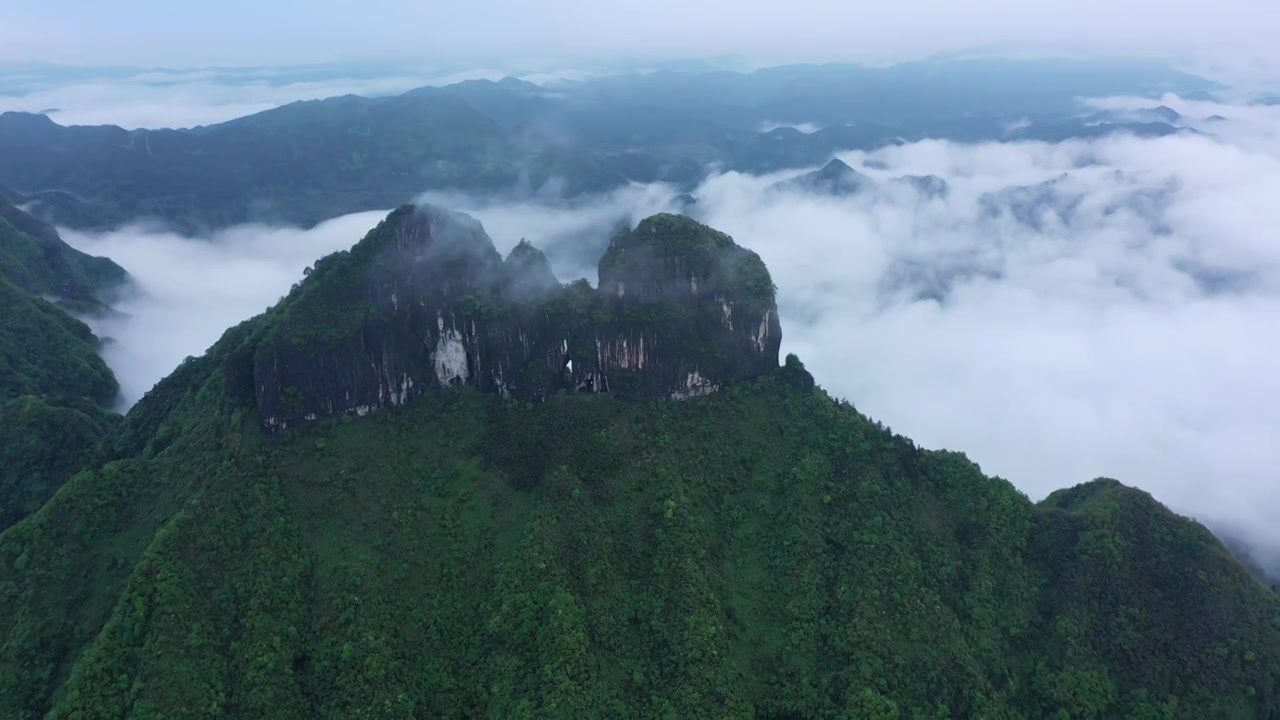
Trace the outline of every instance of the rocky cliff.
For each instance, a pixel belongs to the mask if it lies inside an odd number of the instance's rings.
[[[306,420],[337,414],[366,414],[382,406],[403,404],[435,387],[463,385],[535,402],[557,392],[606,392],[624,399],[688,399],[776,370],[781,336],[771,278],[761,259],[723,234],[680,215],[656,215],[615,236],[599,265],[599,290],[582,281],[562,287],[539,250],[522,241],[504,262],[479,223],[469,216],[429,206],[406,206],[395,211],[350,251],[325,257],[273,312],[277,317],[252,357],[252,384],[260,420],[267,431],[279,431]]]

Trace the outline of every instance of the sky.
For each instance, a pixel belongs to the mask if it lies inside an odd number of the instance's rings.
[[[695,192],[697,217],[762,255],[779,289],[784,352],[797,352],[823,388],[926,447],[958,450],[1038,500],[1053,490],[1105,475],[1145,489],[1173,508],[1280,552],[1280,529],[1273,521],[1280,496],[1273,469],[1280,467],[1280,347],[1270,329],[1280,315],[1280,248],[1272,234],[1280,215],[1280,107],[1233,106],[1165,99],[1106,98],[1095,103],[1108,109],[1170,105],[1206,135],[973,145],[928,141],[840,157],[879,183],[874,191],[843,199],[776,189],[774,184],[801,171],[759,177],[732,173],[713,176]],[[115,341],[105,353],[130,403],[186,356],[200,354],[228,327],[275,302],[317,256],[352,245],[383,215],[373,212],[334,219],[310,231],[246,225],[195,239],[135,226],[102,236],[63,231],[71,245],[112,257],[137,278],[141,294],[119,306],[125,315],[95,328]],[[569,208],[435,193],[422,199],[476,215],[504,253],[525,237],[546,251],[561,280],[590,279],[613,224],[671,208],[672,187],[635,185]],[[928,196],[894,179],[906,175],[936,175],[949,184],[946,196]]]
[[[586,0],[444,2],[439,0],[309,0],[234,0],[176,5],[158,0],[8,0],[0,14],[0,61],[39,61],[65,64],[185,67],[211,65],[272,65],[359,60],[394,60],[398,62],[538,63],[738,55],[759,63],[845,59],[895,59],[986,46],[1132,54],[1170,53],[1191,59],[1228,63],[1239,68],[1273,67],[1280,56],[1273,34],[1280,25],[1280,4],[1256,0],[1080,0],[1028,3],[1021,0],[902,0],[895,3],[751,0],[620,0],[604,3]]]

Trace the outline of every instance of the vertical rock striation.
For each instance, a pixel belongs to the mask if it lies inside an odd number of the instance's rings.
[[[327,256],[273,312],[278,317],[252,357],[253,389],[261,422],[268,431],[279,431],[306,420],[337,414],[366,414],[382,406],[404,404],[432,388],[462,385],[534,402],[560,391],[609,393],[624,399],[689,399],[777,369],[781,334],[770,276],[761,259],[722,234],[681,215],[656,215],[615,236],[600,263],[598,290],[583,281],[561,286],[541,252],[523,240],[504,262],[478,222],[468,216],[438,208],[406,206],[395,211],[349,252]]]

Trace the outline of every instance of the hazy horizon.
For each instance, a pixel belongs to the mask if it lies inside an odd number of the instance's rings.
[[[83,64],[134,64],[180,66],[223,64],[290,64],[371,59],[422,62],[449,60],[483,64],[498,58],[555,58],[569,63],[635,57],[650,61],[674,58],[741,55],[766,64],[823,57],[889,59],[993,46],[1091,53],[1166,54],[1215,58],[1243,65],[1275,62],[1280,55],[1273,41],[1274,28],[1280,26],[1280,7],[1243,0],[1221,0],[1209,14],[1191,0],[1093,0],[1030,5],[1012,0],[981,0],[960,5],[942,0],[915,0],[890,6],[802,0],[784,6],[762,0],[690,3],[667,0],[626,1],[604,5],[576,0],[526,5],[496,1],[469,5],[372,0],[357,7],[328,0],[310,3],[302,13],[292,5],[243,1],[191,6],[178,15],[156,0],[126,0],[108,5],[78,0],[43,3],[19,0],[0,29],[0,59],[72,61]]]

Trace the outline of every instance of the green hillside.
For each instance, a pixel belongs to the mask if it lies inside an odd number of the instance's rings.
[[[120,417],[87,402],[75,403],[71,406],[58,405],[36,397],[23,396],[0,405],[0,531],[39,509],[69,477],[92,463],[99,444],[119,422]]]
[[[778,367],[776,343],[755,346],[773,357],[772,369],[727,375],[715,392],[682,402],[659,398],[625,400],[571,383],[538,403],[519,399],[468,376],[419,375],[412,398],[313,418],[280,433],[262,409],[289,394],[289,371],[260,349],[282,337],[318,342],[304,400],[317,406],[369,388],[345,370],[401,347],[421,349],[433,328],[469,353],[538,345],[528,314],[515,326],[501,307],[474,308],[474,279],[502,265],[477,249],[476,227],[437,211],[401,209],[352,251],[328,257],[279,307],[229,330],[207,355],[183,363],[113,429],[89,465],[35,514],[0,534],[0,718],[962,718],[1267,718],[1280,714],[1280,598],[1249,575],[1205,529],[1116,481],[1100,480],[1059,492],[1038,505],[956,453],[924,450],[820,390],[795,356]],[[769,277],[724,273],[727,262],[701,253],[716,246],[730,259],[746,252],[715,231],[664,215],[614,239],[616,282],[645,282],[649,294],[608,306],[627,317],[628,303],[662,303],[665,312],[629,320],[626,337],[648,336],[645,323],[667,323],[680,277],[690,309],[709,301],[686,278],[718,278],[713,293],[730,298]],[[441,252],[457,271],[426,317],[400,310]],[[688,353],[716,352],[696,343],[646,355],[641,371],[660,379]],[[395,276],[362,277],[380,246],[403,253]],[[313,308],[336,277],[353,283],[348,307]],[[772,313],[770,293],[744,294],[753,312]],[[449,255],[451,232],[463,232],[467,255]],[[721,330],[728,337],[742,329],[730,305]],[[629,362],[608,357],[591,370],[606,375]],[[615,329],[607,315],[598,331],[603,348]],[[340,327],[290,327],[338,317]],[[263,387],[262,378],[282,379],[284,390]]]
[[[67,245],[50,226],[11,204],[0,190],[0,306],[5,309],[0,315],[0,403],[21,395],[46,396],[58,402],[87,398],[102,405],[111,402],[118,389],[114,376],[97,354],[99,341],[84,323],[72,317],[65,311],[91,313],[107,310],[101,299],[127,281],[127,274],[109,259],[88,256]]]
[[[85,323],[69,315],[67,310],[93,313],[107,310],[100,299],[127,279],[123,270],[107,259],[88,256],[66,245],[52,228],[8,203],[0,190],[0,469],[0,531],[39,508],[71,475],[85,466],[117,417],[101,408],[113,402],[119,389],[115,378],[98,353],[100,342]]]
[[[73,311],[93,312],[104,309],[102,299],[105,294],[127,281],[126,272],[109,259],[91,256],[74,249],[61,239],[54,228],[6,201],[4,192],[0,189],[0,275],[28,293],[53,300]]]
[[[47,396],[59,401],[87,398],[101,404],[108,404],[118,392],[117,381],[97,353],[98,340],[86,325],[52,304],[24,292],[0,275],[0,307],[6,309],[0,315],[0,402],[22,395]]]

